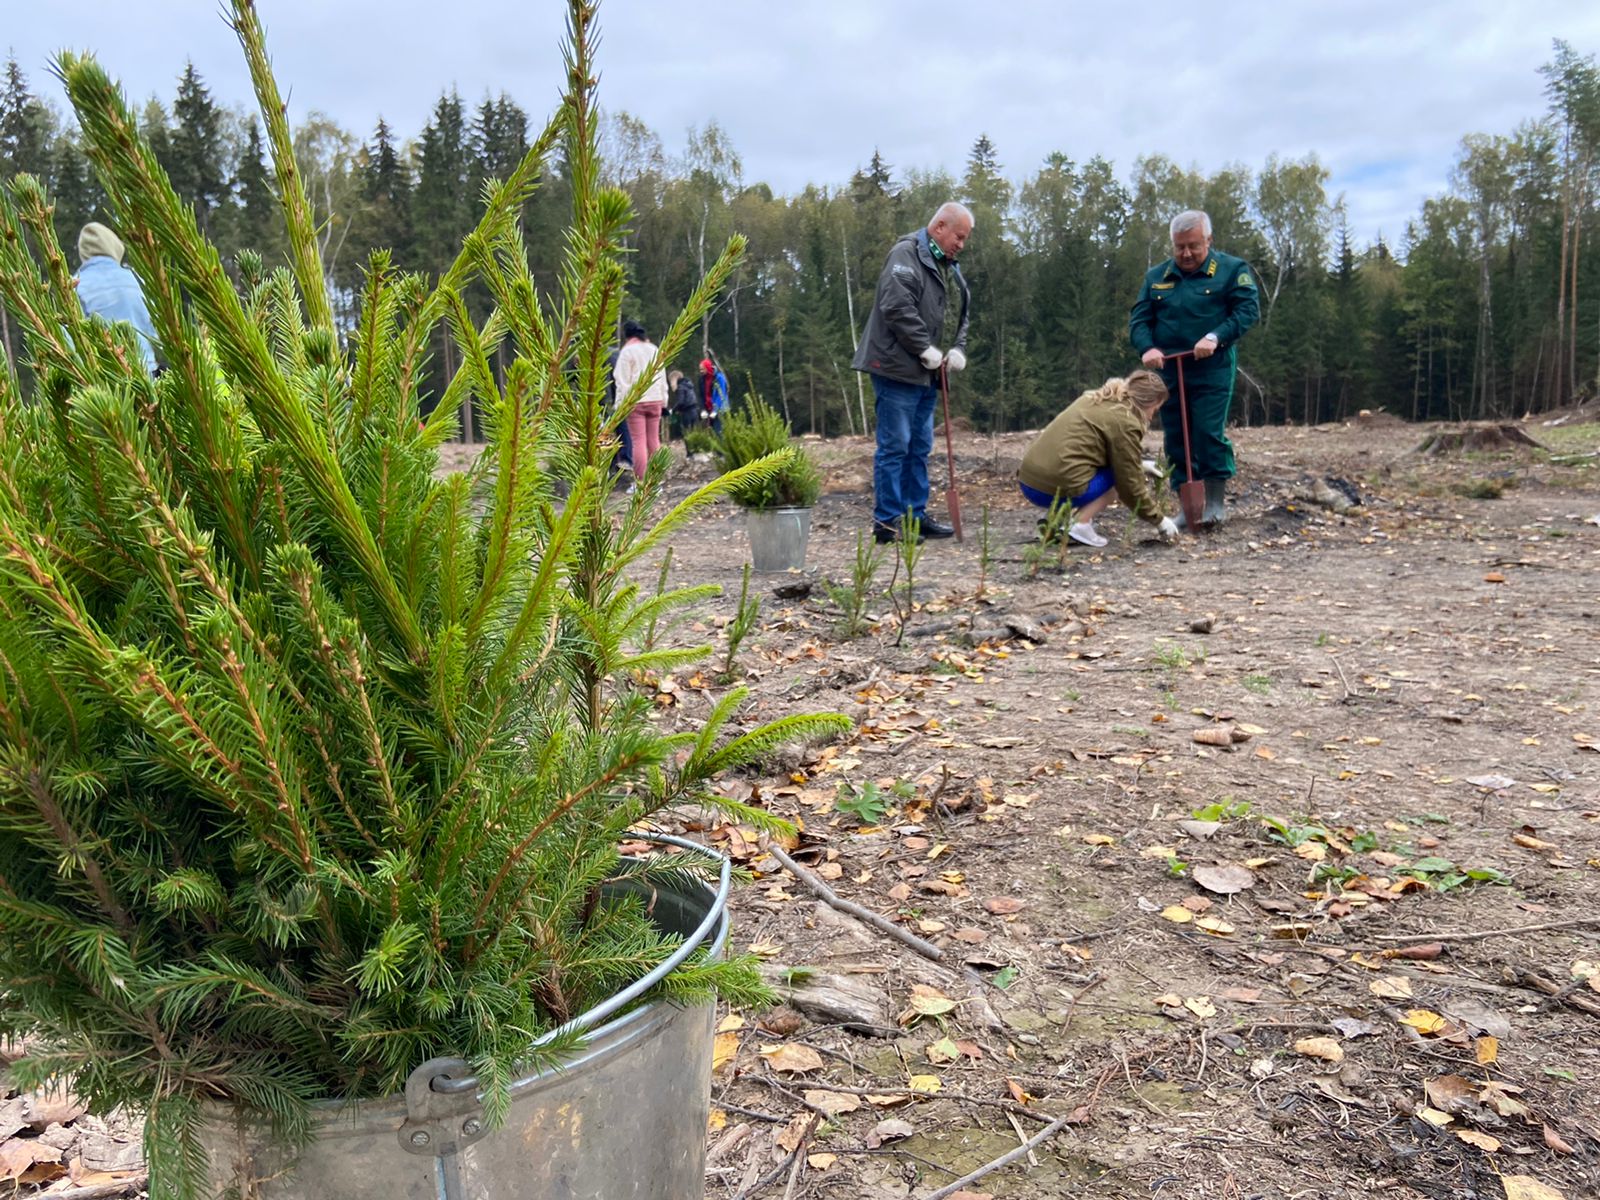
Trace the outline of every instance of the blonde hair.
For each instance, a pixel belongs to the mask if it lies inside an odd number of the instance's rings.
[[[1094,394],[1100,403],[1116,404],[1132,409],[1147,420],[1168,399],[1168,390],[1160,376],[1154,372],[1146,370],[1137,370],[1125,377],[1114,377],[1107,380]]]

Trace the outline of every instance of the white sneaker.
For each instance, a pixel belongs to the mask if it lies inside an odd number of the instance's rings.
[[[1099,534],[1093,526],[1092,522],[1081,522],[1072,525],[1068,530],[1068,537],[1078,543],[1097,548],[1103,547],[1108,544],[1107,539]]]

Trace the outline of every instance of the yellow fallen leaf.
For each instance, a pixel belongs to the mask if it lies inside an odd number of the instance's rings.
[[[1143,848],[1140,852],[1140,857],[1165,861],[1169,859],[1179,857],[1176,847],[1162,845],[1154,845]]]
[[[1488,1134],[1473,1130],[1456,1130],[1455,1135],[1461,1140],[1477,1147],[1488,1153],[1495,1153],[1499,1151],[1502,1143],[1496,1138]]]
[[[1308,841],[1302,843],[1295,848],[1294,852],[1297,856],[1312,862],[1321,862],[1325,860],[1327,855],[1327,848],[1320,843]]]
[[[1558,849],[1557,844],[1531,835],[1518,833],[1513,835],[1512,839],[1515,844],[1522,847],[1538,851],[1545,851]]]
[[[1111,836],[1099,833],[1084,834],[1081,840],[1086,844],[1093,846],[1110,846],[1116,844],[1116,839]]]
[[[727,1126],[728,1114],[720,1108],[713,1108],[708,1115],[707,1134],[719,1132]]]
[[[737,1013],[730,1013],[721,1020],[716,1026],[717,1032],[724,1033],[739,1030],[745,1027],[745,1019]]]
[[[1454,1119],[1451,1115],[1435,1108],[1425,1106],[1418,1109],[1416,1115],[1421,1119],[1438,1128],[1453,1123]]]
[[[919,919],[917,923],[919,931],[925,934],[932,934],[941,932],[947,928],[944,922],[933,919]]]
[[[1174,923],[1183,924],[1193,921],[1194,913],[1181,905],[1170,905],[1162,910],[1160,915],[1165,919]]]
[[[1216,1015],[1216,1008],[1209,998],[1204,996],[1186,998],[1182,1006],[1198,1017],[1209,1018]]]
[[[910,1090],[921,1094],[932,1095],[936,1094],[942,1090],[942,1081],[939,1076],[931,1074],[914,1074],[909,1076],[908,1083]]]
[[[1491,1035],[1484,1035],[1474,1040],[1474,1052],[1476,1062],[1480,1065],[1491,1065],[1497,1061],[1498,1049],[1498,1039]]]
[[[714,1040],[713,1055],[713,1072],[718,1071],[735,1057],[739,1048],[740,1040],[738,1034],[734,1032],[726,1032],[717,1034]]]
[[[1228,936],[1235,932],[1235,926],[1215,916],[1206,916],[1198,919],[1194,922],[1195,926],[1215,936]]]
[[[1519,1175],[1506,1176],[1502,1174],[1501,1181],[1507,1200],[1566,1200],[1563,1192],[1540,1181],[1531,1176]]]
[[[1410,1009],[1400,1023],[1410,1026],[1425,1034],[1435,1034],[1446,1028],[1449,1023],[1439,1014],[1428,1010]]]
[[[893,1108],[911,1103],[911,1097],[904,1094],[883,1095],[877,1094],[869,1094],[864,1097],[871,1106],[882,1108]]]
[[[825,1171],[835,1163],[839,1157],[835,1154],[823,1152],[807,1155],[807,1164],[812,1170]]]
[[[946,1064],[957,1060],[960,1056],[960,1050],[952,1039],[945,1037],[929,1045],[925,1052],[929,1061],[937,1065]]]
[[[1320,1059],[1337,1064],[1344,1060],[1345,1054],[1343,1049],[1336,1039],[1329,1037],[1311,1037],[1300,1039],[1294,1043],[1293,1048],[1299,1054]]]
[[[750,944],[747,949],[750,954],[763,958],[772,958],[781,952],[782,948],[781,944],[767,941]]]

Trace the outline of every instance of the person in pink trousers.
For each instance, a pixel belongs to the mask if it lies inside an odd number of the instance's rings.
[[[651,375],[626,419],[631,445],[633,474],[636,482],[643,478],[649,459],[661,445],[661,424],[668,396],[665,372],[658,366]],[[636,321],[628,320],[623,325],[623,344],[614,369],[616,392],[620,403],[630,395],[639,379],[647,374],[658,353],[658,347],[649,340],[646,328]]]

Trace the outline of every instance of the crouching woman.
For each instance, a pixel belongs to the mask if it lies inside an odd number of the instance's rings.
[[[1083,393],[1042,431],[1025,452],[1019,471],[1020,490],[1034,504],[1047,509],[1059,499],[1070,503],[1074,517],[1067,536],[1076,542],[1098,548],[1107,544],[1092,522],[1117,496],[1134,515],[1158,525],[1160,536],[1169,540],[1177,535],[1177,527],[1170,517],[1163,516],[1146,483],[1142,462],[1142,440],[1152,418],[1169,396],[1160,375],[1139,369],[1125,378],[1110,378],[1102,387]]]

